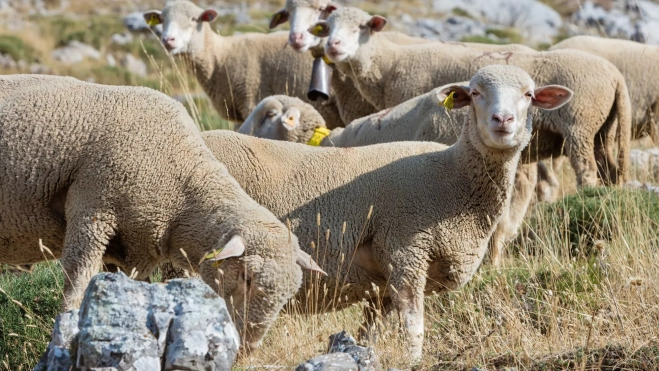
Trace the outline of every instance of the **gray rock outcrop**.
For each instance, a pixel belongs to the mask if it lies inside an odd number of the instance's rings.
[[[118,370],[230,370],[235,360],[239,346],[239,336],[232,323],[224,301],[199,279],[174,279],[165,284],[149,284],[132,280],[121,272],[116,274],[102,273],[94,277],[87,289],[79,311],[75,310],[61,314],[56,321],[52,339],[46,352],[34,370],[52,371],[90,369],[109,367]]]

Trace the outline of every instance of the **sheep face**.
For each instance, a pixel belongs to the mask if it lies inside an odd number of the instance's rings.
[[[202,278],[226,300],[228,309],[241,336],[244,346],[247,351],[259,348],[263,338],[287,301],[295,295],[300,286],[302,278],[301,267],[324,273],[307,254],[299,250],[297,238],[281,226],[272,225],[258,229],[250,228],[230,237],[228,242],[219,244],[221,248],[216,256],[205,261],[200,267]]]
[[[151,25],[162,23],[163,29],[161,37],[161,41],[165,48],[172,54],[189,53],[193,53],[203,48],[203,37],[202,32],[205,23],[213,22],[217,17],[217,13],[213,10],[205,10],[188,1],[173,1],[167,3],[162,12],[152,11],[146,12],[144,16],[147,22]]]
[[[321,115],[312,107],[297,98],[285,96],[271,96],[261,101],[238,130],[239,133],[268,139],[306,143],[311,137],[315,128],[320,126],[324,128],[325,122]]]
[[[562,86],[553,85],[537,88],[529,75],[523,70],[515,66],[501,65],[490,65],[480,69],[471,80],[468,86],[451,85],[441,89],[438,97],[442,102],[450,95],[449,99],[455,108],[470,106],[481,138],[485,145],[492,148],[505,149],[514,148],[527,143],[530,138],[532,117],[529,107],[533,105],[542,109],[552,110],[560,107],[569,101],[572,96],[572,91]]]
[[[309,49],[320,45],[322,38],[315,36],[307,30],[318,21],[326,19],[337,8],[330,0],[287,0],[285,8],[274,14],[271,20],[270,28],[274,28],[287,21],[290,23],[290,29],[288,43],[295,51],[302,53],[308,51]]]
[[[325,54],[333,62],[342,62],[355,56],[360,46],[366,43],[374,32],[380,32],[387,23],[386,19],[378,15],[372,16],[361,10],[355,8],[345,7],[334,11],[326,21],[322,21],[317,23],[308,30],[317,37],[328,37],[325,47]]]

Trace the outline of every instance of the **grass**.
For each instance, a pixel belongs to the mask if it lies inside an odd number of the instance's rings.
[[[659,257],[657,223],[659,216],[657,196],[640,191],[611,188],[595,188],[568,195],[554,204],[538,204],[526,220],[526,228],[532,232],[511,245],[502,266],[497,269],[485,263],[462,290],[428,297],[425,303],[426,311],[424,357],[419,369],[448,370],[468,370],[475,366],[488,368],[516,367],[521,370],[605,369],[598,365],[622,365],[620,369],[651,369],[659,367],[659,327],[655,326],[659,319]],[[31,368],[38,359],[49,337],[51,319],[57,314],[61,297],[62,276],[57,263],[38,264],[33,273],[7,274],[0,277],[0,319],[0,351],[11,352],[0,369],[14,370]],[[316,315],[306,315],[302,305],[282,314],[265,339],[264,346],[250,355],[239,359],[238,368],[266,366],[288,368],[324,352],[328,335],[344,330],[357,334],[362,319],[360,304],[348,309]],[[374,346],[383,366],[405,368],[410,366],[405,355],[405,344],[396,315],[381,319],[387,326]]]
[[[556,203],[537,205],[527,218],[522,236],[509,246],[507,255],[498,270],[485,263],[466,286],[460,290],[426,298],[424,357],[418,370],[469,370],[474,366],[487,368],[516,367],[520,370],[607,369],[659,369],[659,263],[659,204],[657,196],[638,191],[605,188],[589,189],[574,194],[573,176],[563,177],[563,187],[569,194]],[[156,39],[141,36],[127,45],[112,45],[109,41],[111,33],[124,32],[116,18],[96,14],[92,3],[72,1],[81,14],[90,14],[87,18],[33,16],[39,26],[17,35],[0,31],[0,51],[18,59],[49,64],[54,73],[107,84],[148,86],[180,99],[201,130],[232,129],[232,124],[220,118],[182,61],[170,59]],[[34,366],[49,340],[52,322],[61,304],[62,273],[59,264],[52,262],[36,265],[32,273],[0,273],[0,370],[27,370]],[[281,315],[266,338],[262,348],[239,360],[236,368],[290,368],[302,361],[324,352],[328,335],[344,329],[356,336],[362,320],[360,304],[347,309],[318,315],[306,315],[304,310],[297,307]],[[86,42],[119,59],[123,53],[130,53],[148,62],[149,75],[139,78],[121,67],[108,67],[104,61],[88,61],[72,67],[59,65],[48,59],[51,50],[72,40]],[[374,347],[384,366],[403,368],[410,367],[397,316],[380,319],[387,325]],[[232,17],[227,16],[219,30],[223,35],[238,31],[267,32],[257,14],[250,13],[258,26],[237,25]],[[512,30],[491,30],[487,33],[507,42],[519,36]],[[491,38],[475,36],[463,41],[494,42]],[[380,2],[370,6],[374,13],[383,14]]]
[[[31,369],[39,359],[50,339],[50,333],[52,329],[52,321],[59,312],[62,298],[63,277],[61,269],[58,263],[44,263],[36,266],[32,273],[7,273],[0,276],[0,356],[0,369],[7,370],[24,370]]]
[[[7,54],[11,56],[15,61],[24,60],[29,63],[35,62],[39,59],[37,51],[29,45],[16,35],[0,35],[0,53]]]

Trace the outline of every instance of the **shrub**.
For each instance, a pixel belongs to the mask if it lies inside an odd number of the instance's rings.
[[[557,202],[549,204],[539,204],[530,220],[527,234],[533,234],[537,236],[546,236],[547,232],[558,236],[565,236],[571,247],[571,253],[576,254],[580,250],[587,254],[592,253],[592,247],[601,240],[608,242],[621,235],[622,230],[635,221],[642,220],[651,224],[656,228],[659,223],[659,195],[643,190],[611,188],[601,187],[597,188],[586,188],[575,194],[569,195]],[[657,244],[657,240],[652,243]]]
[[[11,56],[15,61],[24,60],[29,63],[35,62],[38,58],[37,57],[37,52],[30,46],[26,44],[23,40],[16,36],[12,35],[0,35],[0,53],[7,54]]]

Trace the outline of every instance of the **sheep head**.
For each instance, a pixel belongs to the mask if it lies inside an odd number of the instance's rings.
[[[283,95],[278,95],[264,98],[251,113],[238,130],[239,133],[269,139],[305,143],[309,141],[316,127],[325,127],[325,122],[322,116],[310,105],[297,98]]]
[[[310,256],[299,249],[297,238],[293,235],[281,224],[262,225],[258,228],[250,227],[222,237],[218,243],[218,247],[207,254],[200,268],[201,277],[227,301],[227,306],[241,335],[245,350],[249,351],[260,347],[263,338],[287,301],[294,297],[300,287],[302,278],[301,268],[325,274]]]
[[[203,48],[203,39],[202,32],[204,26],[216,20],[217,16],[217,11],[210,9],[205,10],[188,1],[182,0],[167,2],[163,11],[152,10],[144,13],[144,17],[148,24],[152,27],[158,24],[162,24],[163,28],[161,39],[163,45],[171,54],[193,53]]]
[[[336,63],[345,61],[355,56],[360,46],[367,43],[373,33],[382,31],[387,22],[384,17],[377,15],[372,16],[365,12],[359,9],[351,7],[344,7],[333,12],[326,21],[321,21],[312,26],[308,31],[318,37],[327,37],[327,41],[325,45],[325,54],[331,61]]]
[[[288,44],[296,51],[302,53],[321,44],[322,38],[316,36],[307,31],[310,27],[320,20],[325,20],[338,7],[331,0],[287,0],[285,7],[272,16],[270,24],[270,28],[274,28],[288,21],[290,25]]]
[[[560,107],[567,103],[572,97],[573,93],[570,89],[557,85],[550,85],[542,87],[536,87],[531,77],[521,68],[508,65],[490,65],[480,69],[473,77],[467,86],[451,84],[438,89],[437,98],[448,107],[454,108],[471,107],[480,139],[487,147],[505,150],[515,148],[525,147],[530,139],[532,116],[529,107],[533,106],[546,110],[552,110]]]

